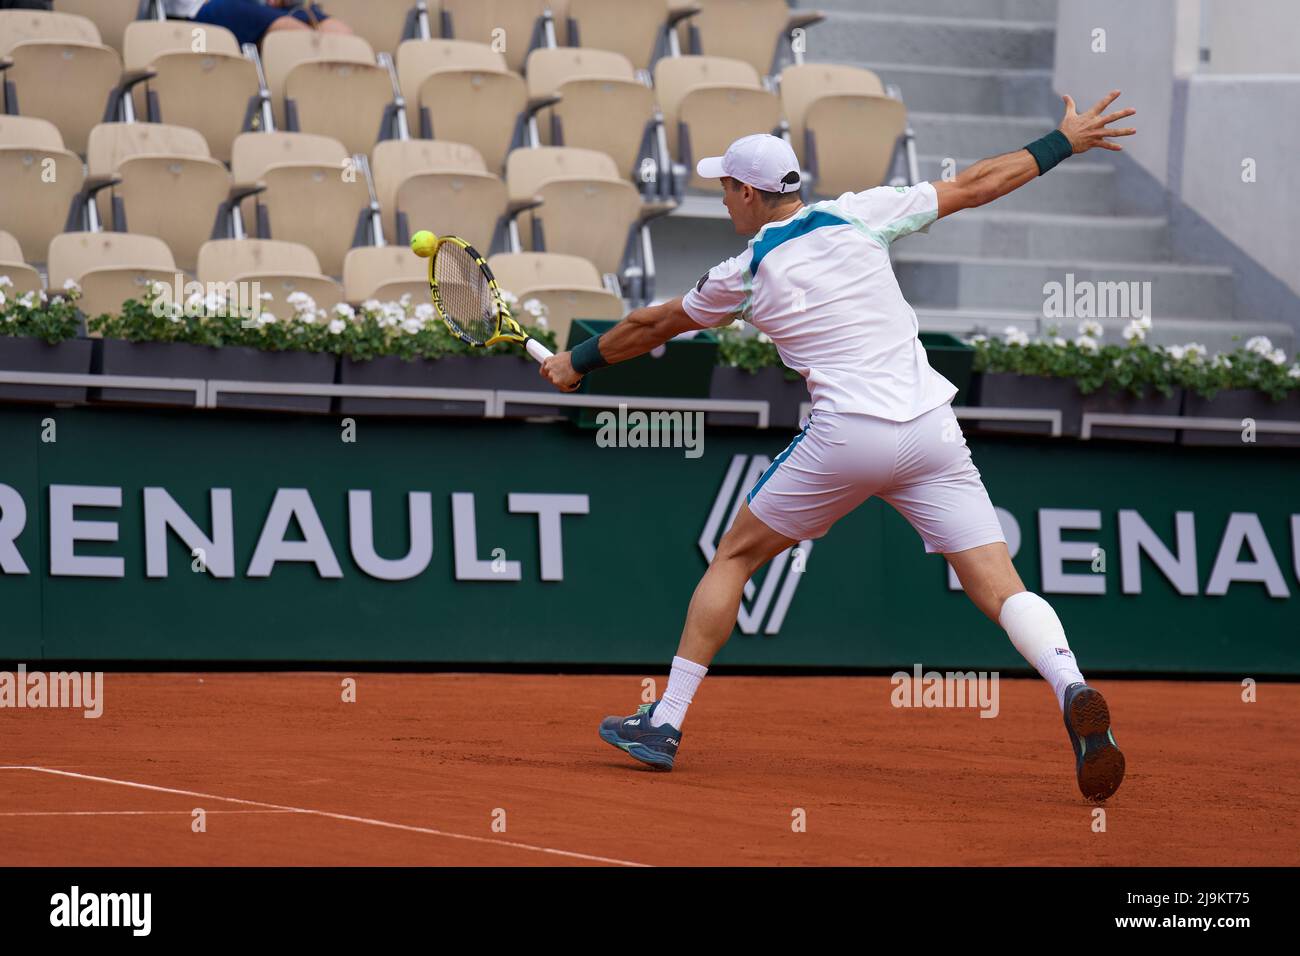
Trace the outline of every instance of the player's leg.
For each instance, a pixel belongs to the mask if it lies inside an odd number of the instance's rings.
[[[951,408],[944,406],[901,426],[899,484],[881,495],[920,532],[928,552],[944,554],[969,598],[983,613],[1003,628],[1020,654],[1050,685],[1062,711],[1075,754],[1079,787],[1086,797],[1103,799],[1113,793],[1123,779],[1124,760],[1111,735],[1109,711],[1102,695],[1086,684],[1057,613],[1044,598],[1025,589],[1012,563],[997,517]]]

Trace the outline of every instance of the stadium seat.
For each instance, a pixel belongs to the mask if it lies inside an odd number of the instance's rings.
[[[58,290],[70,278],[82,287],[82,298],[78,304],[81,311],[88,318],[119,311],[125,300],[143,298],[150,285],[155,282],[174,288],[178,274],[173,257],[165,242],[152,236],[112,232],[67,232],[54,237],[48,248],[49,288]]]
[[[695,174],[695,163],[701,156],[722,155],[733,141],[745,135],[776,130],[781,121],[781,107],[777,96],[762,87],[758,73],[752,65],[740,60],[706,56],[684,56],[661,59],[655,68],[655,84],[660,106],[663,111],[670,154],[684,167],[684,181],[693,188],[717,193],[722,189],[718,181],[702,179]]]
[[[791,30],[805,28],[824,19],[824,14],[810,10],[791,10],[786,0],[692,0],[701,11],[680,27],[686,38],[683,48],[690,53],[739,59],[749,63],[763,76],[774,74],[789,50]]]
[[[211,157],[200,133],[184,127],[152,123],[104,123],[91,130],[87,157],[90,177],[115,177],[121,181],[98,194],[101,220],[115,231],[157,236],[167,243],[179,265],[188,272],[194,270],[199,247],[212,235],[222,205],[230,194],[232,180],[224,165]]]
[[[326,12],[346,22],[356,34],[366,40],[375,52],[394,54],[407,34],[408,24],[412,24],[415,7],[414,0],[326,0],[322,5]],[[437,3],[430,3],[430,7],[436,10]],[[437,15],[431,12],[431,18]]]
[[[7,277],[12,284],[12,289],[0,289],[6,295],[20,295],[30,292],[38,292],[42,290],[42,284],[39,272],[25,262],[22,251],[16,238],[8,232],[0,231],[0,277]]]
[[[653,150],[654,93],[645,85],[637,81],[632,65],[624,55],[611,51],[577,48],[534,49],[527,61],[527,79],[530,96],[535,98],[557,93],[562,99],[548,110],[550,123],[541,123],[542,142],[553,145],[583,147],[602,151],[612,156],[621,175],[637,178],[640,156]]]
[[[23,252],[24,261],[32,263],[44,262],[51,239],[64,229],[74,200],[83,188],[84,168],[80,157],[65,149],[58,129],[47,120],[31,117],[0,115],[0,222],[17,240]]]
[[[370,157],[377,195],[383,212],[385,230],[394,241],[407,242],[411,233],[427,227],[419,223],[408,224],[404,234],[397,221],[397,193],[407,178],[420,173],[444,173],[465,172],[486,173],[486,166],[479,152],[470,145],[439,140],[387,140],[376,145]]]
[[[397,240],[405,243],[416,230],[427,229],[438,235],[458,235],[486,256],[493,250],[498,229],[510,210],[506,185],[500,178],[490,173],[462,170],[418,172],[405,178],[397,190],[394,204],[398,223]]]
[[[670,42],[675,46],[672,32],[677,22],[694,14],[696,8],[692,6],[673,6],[666,0],[569,0],[567,11],[568,43],[573,46],[610,50],[621,53],[638,69],[652,69],[659,58],[670,52]]]
[[[891,97],[856,93],[832,93],[814,98],[803,115],[803,146],[796,139],[796,148],[802,164],[811,174],[813,194],[823,196],[834,196],[883,184],[887,177],[899,138],[906,130],[906,110],[902,102]]]
[[[565,346],[573,320],[578,318],[621,319],[625,312],[623,299],[602,287],[600,274],[592,263],[580,257],[553,253],[526,252],[491,256],[489,264],[501,288],[512,293],[522,304],[531,299],[537,299],[548,308],[547,327],[555,333],[560,348]]]
[[[298,123],[302,130],[341,138],[327,131],[307,128],[321,123],[361,124],[369,140],[364,149],[374,143],[382,118],[382,107],[391,101],[391,88],[385,72],[376,65],[375,55],[369,43],[360,36],[321,33],[316,31],[274,31],[263,39],[261,55],[267,82],[273,99],[274,118],[278,129],[291,131],[285,98],[306,99],[296,103],[299,112]],[[318,92],[301,79],[290,88],[290,76],[301,66],[312,62],[349,65],[353,69],[332,78],[329,71],[315,70],[305,74],[315,81],[329,83],[328,95],[347,97],[345,110],[337,106],[323,115],[319,108],[322,98],[311,94]],[[378,115],[350,116],[346,114],[377,105],[372,99],[375,90],[382,90]],[[364,92],[346,92],[349,86],[361,87]]]
[[[275,238],[303,243],[313,250],[325,275],[341,276],[343,256],[351,246],[359,215],[368,208],[369,195],[364,180],[355,170],[346,150],[338,140],[307,133],[244,133],[235,140],[232,152],[232,170],[237,186],[261,181],[267,189],[245,204],[255,206],[256,235],[260,238]]]
[[[444,40],[405,41],[398,50],[397,69],[412,128],[422,137],[467,143],[479,150],[490,171],[499,172],[510,149],[519,134],[529,99],[523,78],[508,70],[503,56],[486,45],[468,41]]]
[[[440,15],[441,37],[485,44],[503,53],[507,67],[517,72],[522,71],[528,55],[534,47],[545,45],[541,33],[541,19],[547,7],[555,5],[545,0],[442,0]]]
[[[262,304],[262,309],[284,319],[293,311],[286,298],[297,291],[311,296],[319,308],[330,309],[343,300],[343,289],[339,283],[321,273],[320,264],[314,252],[306,246],[295,242],[252,238],[246,239],[214,239],[204,244],[199,251],[197,277],[203,284],[257,283],[259,293],[270,294],[271,300]],[[245,302],[255,297],[246,291],[238,298]],[[227,294],[232,301],[237,296]]]
[[[53,12],[82,16],[89,19],[97,26],[102,42],[120,53],[124,53],[124,33],[130,23],[136,20],[140,10],[140,0],[53,0]]]
[[[126,27],[124,57],[127,71],[149,70],[157,74],[136,87],[136,114],[152,121],[186,126],[200,131],[214,157],[228,163],[234,138],[244,129],[259,88],[255,64],[242,55],[234,35],[221,27],[174,21],[137,21]],[[192,52],[198,30],[207,50],[201,53]]]
[[[818,97],[829,94],[849,93],[882,96],[886,93],[880,78],[871,70],[844,65],[817,63],[787,66],[780,75],[780,93],[783,109],[789,124],[792,144],[801,158],[805,155],[804,118],[809,107]]]
[[[511,199],[520,201],[539,196],[545,204],[538,210],[521,214],[520,223],[524,247],[530,250],[565,253],[591,260],[602,274],[618,274],[632,230],[640,221],[642,206],[640,194],[618,171],[612,158],[602,152],[569,147],[547,147],[512,151],[507,164],[507,182]]]
[[[427,301],[429,290],[426,261],[413,255],[406,244],[398,245],[357,247],[349,251],[344,261],[343,276],[344,295],[350,303],[360,303],[369,299],[376,299],[382,302],[397,301],[406,293],[418,301]]]
[[[99,32],[92,20],[76,15],[29,10],[0,10],[0,58],[8,57],[14,64],[0,74],[4,83],[5,112],[47,119],[59,128],[65,146],[79,154],[84,154],[90,129],[102,120],[123,71],[119,53],[101,43]]]

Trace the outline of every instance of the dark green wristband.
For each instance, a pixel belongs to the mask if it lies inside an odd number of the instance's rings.
[[[1045,173],[1063,160],[1073,155],[1073,148],[1066,136],[1058,129],[1039,139],[1029,144],[1025,147],[1034,158],[1038,166],[1040,176]]]
[[[605,367],[609,365],[600,352],[599,345],[600,336],[592,336],[582,342],[573,349],[571,355],[571,361],[574,371],[581,375],[585,375],[597,368]]]

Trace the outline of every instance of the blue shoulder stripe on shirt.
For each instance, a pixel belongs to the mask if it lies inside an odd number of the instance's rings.
[[[803,217],[798,218],[782,226],[767,231],[754,241],[749,269],[751,275],[755,276],[763,258],[781,244],[804,235],[820,227],[852,224],[848,220],[823,210],[816,210]]]

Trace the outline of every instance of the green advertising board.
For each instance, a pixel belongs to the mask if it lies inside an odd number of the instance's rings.
[[[6,406],[0,414],[0,657],[9,660],[193,661],[664,665],[675,647],[687,601],[739,499],[791,436],[778,430],[708,428],[697,457],[680,448],[602,447],[598,432],[566,424],[457,419],[339,419],[228,412]],[[1056,606],[1085,671],[1208,672],[1254,675],[1300,674],[1300,459],[1293,452],[1250,445],[1221,449],[972,436],[974,458],[1000,511],[1024,581]],[[1006,637],[956,591],[941,557],[926,555],[916,534],[888,507],[871,500],[820,539],[785,555],[755,580],[719,664],[784,667],[1025,667]]]

